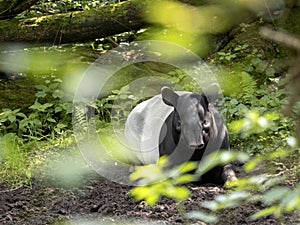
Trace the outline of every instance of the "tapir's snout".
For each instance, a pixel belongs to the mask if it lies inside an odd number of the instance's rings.
[[[189,144],[189,147],[192,149],[202,149],[204,146],[205,145],[202,137],[201,136],[200,140],[196,141],[198,142],[193,142]]]
[[[205,139],[203,135],[203,130],[198,124],[193,122],[194,123],[186,123],[183,125],[182,136],[185,140],[189,148],[194,150],[203,149],[205,146]]]

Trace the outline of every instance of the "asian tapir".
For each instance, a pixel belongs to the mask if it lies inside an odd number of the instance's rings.
[[[178,165],[190,161],[199,161],[201,164],[201,159],[208,154],[221,149],[229,149],[228,133],[221,116],[217,109],[213,106],[213,102],[219,97],[219,86],[214,84],[206,91],[205,95],[188,92],[178,91],[174,91],[167,87],[163,87],[160,94],[153,97],[139,104],[132,110],[127,119],[125,126],[125,136],[131,149],[135,152],[136,159],[138,163],[144,165],[157,163],[160,156],[168,154],[171,165]],[[226,181],[236,179],[235,174],[229,163],[228,165],[216,167],[205,174],[200,178],[199,182],[206,183],[224,184]]]

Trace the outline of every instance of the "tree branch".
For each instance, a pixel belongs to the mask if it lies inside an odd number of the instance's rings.
[[[58,44],[65,43],[86,41],[108,36],[127,31],[139,29],[145,24],[142,15],[147,1],[141,1],[136,0],[132,1],[128,1],[113,5],[102,7],[97,9],[59,14],[19,20],[15,19],[0,22],[0,42],[22,42],[38,44],[43,43],[47,43]]]

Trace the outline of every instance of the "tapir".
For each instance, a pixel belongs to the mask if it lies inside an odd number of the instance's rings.
[[[139,104],[132,110],[127,118],[125,126],[125,136],[130,149],[135,152],[136,159],[139,165],[156,164],[160,156],[167,155],[172,165],[179,165],[188,161],[196,161],[201,163],[202,158],[211,153],[220,149],[229,149],[229,143],[228,132],[222,117],[218,111],[213,105],[219,95],[219,89],[218,85],[214,84],[203,94],[181,91],[174,91],[167,87],[163,87],[160,94],[153,97]],[[224,166],[219,166],[214,168],[202,176],[197,182],[204,183],[223,184],[228,181],[237,179],[230,163]]]

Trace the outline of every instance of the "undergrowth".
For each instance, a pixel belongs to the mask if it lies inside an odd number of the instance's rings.
[[[233,190],[231,194],[218,196],[213,201],[201,203],[201,206],[209,210],[209,214],[199,211],[185,212],[182,204],[190,195],[189,191],[181,185],[194,179],[192,175],[186,173],[195,168],[190,165],[177,169],[181,172],[172,177],[165,173],[166,160],[162,158],[158,168],[147,167],[138,169],[130,178],[140,181],[144,186],[132,190],[131,194],[138,200],[145,200],[150,205],[156,205],[162,196],[175,199],[183,217],[189,219],[196,219],[212,223],[217,222],[217,211],[238,206],[246,202],[262,202],[267,208],[252,216],[252,219],[275,214],[279,221],[283,221],[283,215],[300,209],[299,196],[299,167],[298,163],[299,151],[296,147],[294,136],[295,120],[282,115],[281,110],[286,101],[286,93],[280,88],[276,70],[270,63],[266,62],[258,50],[253,50],[247,45],[241,45],[227,51],[217,53],[216,62],[222,65],[222,74],[218,76],[220,85],[223,91],[224,98],[219,101],[218,105],[228,125],[230,136],[231,146],[236,152],[228,152],[218,155],[214,165],[223,164],[236,160],[245,162],[244,170],[251,171],[263,164],[269,169],[266,174],[257,175],[237,181],[230,186]],[[74,150],[75,141],[72,132],[72,113],[73,105],[67,95],[60,87],[62,80],[55,77],[50,77],[42,84],[36,86],[35,101],[27,110],[3,108],[0,113],[0,160],[1,164],[0,176],[1,180],[15,186],[23,184],[29,185],[32,178],[38,173],[48,176],[45,172],[50,167],[56,167],[62,178],[75,177],[80,173],[85,174],[86,169],[76,168],[71,166],[73,159],[69,158],[67,163],[44,165],[49,157],[58,163],[62,152],[70,147]],[[78,124],[80,129],[84,131],[83,123],[92,118],[97,121],[97,128],[100,134],[112,123],[121,128],[133,106],[143,100],[130,91],[127,85],[119,90],[114,90],[107,96],[94,102],[74,106],[79,108],[73,118],[83,124]],[[185,90],[193,91],[198,87],[190,81],[185,73],[179,70],[175,70],[168,73],[172,84],[179,85]],[[101,139],[109,146],[116,144],[108,136]],[[206,171],[205,165],[200,165],[197,176]],[[122,159],[119,151],[110,153]],[[233,65],[237,65],[229,69],[224,64]],[[71,186],[76,185],[70,181],[67,185]],[[148,171],[145,177],[144,170]],[[72,174],[73,168],[76,173]],[[243,62],[239,61],[243,57]]]

